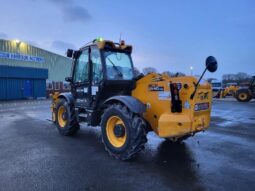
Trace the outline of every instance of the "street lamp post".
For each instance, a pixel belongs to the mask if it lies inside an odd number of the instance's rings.
[[[190,72],[191,76],[193,76],[193,72],[194,68],[193,66],[190,66]]]

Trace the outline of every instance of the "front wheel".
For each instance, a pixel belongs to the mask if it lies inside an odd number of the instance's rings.
[[[79,124],[76,118],[74,105],[70,103],[69,103],[64,99],[60,99],[56,106],[56,111],[55,115],[56,119],[56,124],[59,131],[62,135],[66,135],[66,136],[75,134],[79,129]]]
[[[138,115],[133,113],[127,109],[127,107],[120,104],[115,104],[107,108],[104,113],[102,117],[101,125],[102,133],[102,140],[105,146],[106,151],[112,156],[117,159],[126,160],[133,158],[137,153],[143,149],[146,142],[147,142],[146,133],[146,124],[143,119],[143,118]]]
[[[252,98],[248,89],[241,89],[237,91],[236,98],[239,102],[249,102]]]

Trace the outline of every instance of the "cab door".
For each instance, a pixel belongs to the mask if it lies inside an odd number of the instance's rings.
[[[72,93],[74,96],[76,100],[76,106],[79,107],[90,107],[91,105],[91,74],[90,69],[91,71],[90,62],[89,49],[85,49],[80,52],[75,61],[75,65],[73,69],[73,76],[72,81],[73,81],[71,89]]]
[[[92,70],[91,68],[92,74],[91,92],[92,104],[92,109],[96,109],[98,104],[98,101],[103,101],[103,99],[100,95],[101,90],[102,90],[103,73],[103,68],[100,51],[97,47],[93,46],[92,45],[90,54],[91,64]]]

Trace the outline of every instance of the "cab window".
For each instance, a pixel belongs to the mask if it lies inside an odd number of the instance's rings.
[[[101,81],[103,77],[102,67],[100,53],[98,49],[96,48],[92,48],[91,51],[91,57],[93,72],[92,79],[94,83],[97,83]]]
[[[73,78],[74,83],[80,83],[85,82],[89,80],[89,75],[88,77],[89,71],[89,61],[88,50],[83,50],[76,62],[76,64],[74,72],[74,80]]]
[[[129,80],[133,79],[134,75],[133,74],[133,69],[132,62],[130,54],[124,52],[110,51],[105,51],[104,53],[104,57],[106,64],[107,78],[110,80]]]

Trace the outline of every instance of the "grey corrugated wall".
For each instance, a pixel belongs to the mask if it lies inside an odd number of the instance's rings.
[[[0,50],[1,52],[5,52],[18,53],[32,56],[36,56],[44,58],[44,62],[38,63],[39,62],[34,62],[15,60],[8,59],[4,58],[0,58],[0,65],[17,66],[25,67],[42,68],[48,69],[48,80],[55,81],[64,81],[65,77],[69,76],[71,71],[71,59],[39,48],[30,45],[24,42],[17,43],[14,41],[8,40],[4,40],[0,39]]]

